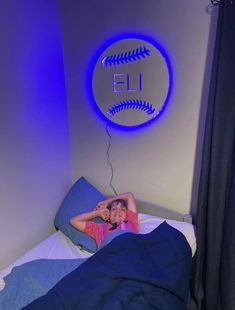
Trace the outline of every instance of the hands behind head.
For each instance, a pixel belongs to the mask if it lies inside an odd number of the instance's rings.
[[[95,210],[107,208],[107,205],[109,205],[105,202],[99,202],[96,206]]]

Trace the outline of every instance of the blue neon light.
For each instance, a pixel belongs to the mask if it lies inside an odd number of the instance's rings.
[[[146,126],[150,124],[158,119],[162,116],[169,102],[171,96],[173,84],[173,77],[171,65],[167,52],[165,50],[159,43],[149,36],[137,33],[126,33],[124,34],[118,35],[109,39],[102,44],[94,54],[94,57],[92,58],[88,68],[87,82],[87,86],[88,96],[93,107],[97,114],[106,122],[117,129],[132,130],[138,129]],[[110,46],[116,42],[125,39],[137,39],[144,40],[148,42],[156,48],[161,54],[165,61],[167,68],[169,76],[169,85],[167,93],[166,98],[161,108],[157,113],[155,117],[149,120],[142,124],[131,126],[122,125],[112,122],[112,120],[104,115],[97,106],[96,101],[93,94],[92,87],[92,78],[95,67],[98,60],[104,51]],[[112,66],[116,66],[120,64],[138,60],[142,58],[150,56],[150,51],[144,46],[137,48],[123,54],[115,54],[106,56],[102,60],[102,65],[107,67]],[[154,112],[154,109],[151,103],[145,101],[137,100],[124,100],[126,101],[117,102],[112,105],[108,112],[109,116],[114,115],[118,109],[124,109],[128,106],[134,109],[141,109],[146,112],[150,114]],[[118,81],[113,82],[113,89],[115,92],[115,88],[114,83],[122,85],[122,81],[116,82]],[[142,88],[142,78],[140,75],[140,80],[139,84]],[[116,91],[121,91],[120,89],[116,89]]]

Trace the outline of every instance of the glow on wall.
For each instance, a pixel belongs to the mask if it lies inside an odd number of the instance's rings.
[[[167,54],[159,44],[150,38],[142,35],[131,35],[115,38],[108,42],[100,49],[95,58],[92,70],[92,76],[91,81],[93,100],[102,116],[108,121],[117,126],[124,128],[140,127],[157,119],[163,112],[169,99],[172,85],[171,66]]]

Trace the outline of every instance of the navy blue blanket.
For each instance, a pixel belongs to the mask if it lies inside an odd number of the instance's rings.
[[[79,267],[66,276],[60,281],[45,295],[35,300],[23,309],[46,310],[53,309],[60,310],[64,309],[95,310],[103,309],[104,310],[146,310],[150,309],[173,310],[181,310],[186,309],[192,258],[191,250],[185,238],[180,232],[164,222],[151,233],[143,235],[128,233],[123,234],[117,237],[95,254]]]

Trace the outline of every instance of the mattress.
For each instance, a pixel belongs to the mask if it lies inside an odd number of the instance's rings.
[[[37,259],[68,259],[83,258],[87,258],[93,254],[79,249],[79,247],[73,244],[68,237],[65,236],[61,231],[57,231],[50,236],[46,239],[31,249],[27,252],[21,257],[5,268],[0,271],[0,290],[3,289],[5,284],[3,278],[11,272],[12,268]]]
[[[78,246],[74,245],[69,238],[60,231],[56,231],[50,236],[27,252],[21,257],[5,268],[0,271],[0,291],[5,287],[4,277],[12,271],[12,268],[37,259],[67,259],[88,258],[94,254],[84,250],[83,250]],[[165,221],[173,227],[180,231],[185,237],[192,250],[192,257],[195,253],[196,249],[196,242],[195,229],[192,224],[175,220],[172,220],[142,213],[139,214],[140,233],[145,234],[150,232],[157,227],[163,222]]]

